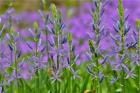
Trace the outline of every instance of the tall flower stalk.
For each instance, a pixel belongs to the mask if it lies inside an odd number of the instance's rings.
[[[119,0],[119,4],[118,8],[120,20],[119,23],[120,21],[120,32],[119,30],[121,37],[121,45],[122,43],[120,55],[123,56],[123,55],[125,51],[125,35],[124,37],[125,29],[125,19],[124,21],[125,18],[124,13],[124,9],[122,0]],[[125,72],[123,68],[122,70],[122,77],[121,75],[122,81],[121,80],[122,85],[122,92],[125,93]]]
[[[103,9],[104,5],[102,2],[102,0],[97,0],[95,1],[93,0],[94,5],[92,5],[96,7],[94,8],[93,6],[92,10],[92,14],[91,14],[93,19],[92,22],[92,28],[93,32],[90,34],[94,34],[95,35],[94,38],[93,37],[90,41],[89,39],[89,44],[92,60],[91,58],[92,62],[95,62],[93,69],[94,67],[95,69],[91,71],[90,70],[92,70],[88,68],[88,72],[92,74],[94,73],[92,71],[95,71],[96,72],[94,76],[95,76],[95,81],[93,78],[93,82],[95,86],[93,87],[96,87],[95,90],[97,93],[102,93],[102,90],[100,80],[103,79],[103,75],[102,74],[100,78],[100,74],[102,73],[100,70],[101,64],[99,62],[100,57],[104,56],[101,54],[100,55],[99,44],[101,40],[101,34],[104,30],[104,26],[102,25],[101,24],[102,18],[104,11]]]
[[[64,26],[62,18],[62,15],[60,11],[56,8],[55,4],[51,4],[50,11],[51,9],[51,16],[53,16],[49,18],[50,22],[49,20],[51,27],[52,25],[52,29],[50,26],[51,29],[50,30],[48,25],[48,31],[52,32],[50,33],[52,34],[49,34],[51,38],[51,40],[49,40],[50,45],[49,56],[48,56],[50,60],[49,61],[51,67],[50,67],[52,70],[52,76],[53,74],[52,79],[51,77],[53,83],[55,83],[55,92],[60,92],[60,85],[62,74],[63,64],[62,66],[64,59],[63,61],[63,56],[65,56],[65,54],[63,54],[63,43],[64,45],[67,41],[67,39],[64,32],[63,33]],[[55,50],[55,54],[54,52]]]
[[[49,60],[49,63],[50,61],[52,67],[51,67],[53,70],[53,76],[52,78],[54,82],[55,80],[55,85],[57,93],[58,92],[60,91],[59,88],[61,80],[62,74],[63,73],[68,75],[68,79],[70,79],[70,86],[69,86],[70,88],[69,93],[71,90],[71,92],[75,90],[72,90],[73,86],[72,84],[75,83],[72,81],[76,78],[80,78],[79,77],[76,71],[75,72],[76,68],[76,62],[78,58],[78,56],[76,56],[74,52],[75,52],[73,44],[72,35],[73,34],[64,32],[64,28],[65,26],[62,19],[62,15],[60,11],[58,10],[54,4],[51,4],[51,16],[53,17],[49,17],[49,21],[51,24],[50,29],[48,25],[47,27],[49,32],[52,32],[48,35],[53,38],[50,38],[49,42],[50,44],[50,48],[49,55],[52,57],[50,58],[52,61]],[[61,71],[66,69],[68,68],[70,70],[73,76],[73,78],[69,72],[68,73],[63,71]],[[65,49],[65,47],[68,47],[68,49]],[[55,49],[55,53],[54,55],[54,51]],[[52,29],[51,27],[52,25]]]
[[[39,42],[41,39],[40,40],[41,32],[39,30],[38,23],[35,22],[34,25],[35,35],[34,39],[35,45],[35,57],[38,58],[40,58],[38,56],[39,46]],[[36,87],[38,88],[36,92],[39,92],[40,91],[40,87],[39,83],[40,85],[39,72],[39,68],[40,70],[39,65],[39,60],[36,60],[36,62],[37,66],[35,67],[36,69],[37,83],[36,84],[37,86]]]
[[[11,66],[12,67],[8,67],[12,69],[13,69],[14,78],[15,78],[17,86],[17,90],[18,88],[17,93],[19,90],[19,82],[18,78],[19,80],[18,70],[19,72],[18,67],[18,62],[19,64],[18,59],[21,55],[21,52],[19,48],[18,47],[18,42],[20,39],[19,33],[15,31],[12,25],[12,20],[10,15],[9,21],[9,25],[7,30],[9,31],[6,33],[6,34],[8,41],[8,45],[11,52],[10,51],[11,64],[10,62]]]
[[[123,4],[123,0],[118,0],[118,7],[119,21],[118,19],[116,26],[115,24],[114,29],[117,33],[120,38],[118,41],[115,37],[111,36],[113,38],[114,38],[116,44],[118,48],[117,51],[115,50],[117,53],[116,55],[118,55],[119,59],[116,60],[119,60],[119,62],[115,64],[117,64],[116,66],[117,70],[119,66],[121,68],[121,72],[119,73],[118,69],[117,71],[120,75],[121,89],[122,93],[125,93],[126,92],[125,88],[126,89],[125,83],[127,75],[126,77],[126,73],[129,72],[129,68],[128,65],[130,60],[127,54],[125,53],[127,52],[126,47],[126,38],[127,34],[130,30],[130,27],[127,23],[128,16],[126,17],[125,18],[125,13],[123,12],[125,12]]]

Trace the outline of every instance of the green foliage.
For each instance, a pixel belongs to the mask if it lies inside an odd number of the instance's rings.
[[[86,67],[86,63],[85,63],[80,66],[79,65],[79,70],[81,78],[82,79],[74,79],[70,76],[68,76],[72,74],[71,73],[68,69],[66,69],[61,78],[62,78],[62,82],[56,82],[52,83],[51,79],[51,75],[49,74],[47,70],[43,69],[39,71],[40,83],[39,81],[40,88],[39,86],[40,93],[86,93],[86,91],[91,91],[91,93],[96,93],[94,89],[96,88],[91,84],[93,84],[92,80],[88,73],[87,74],[85,69],[82,69]],[[13,90],[13,93],[36,93],[36,88],[35,82],[37,80],[36,75],[32,77],[32,79],[27,80],[21,79],[17,80],[20,81],[19,88],[19,92],[17,92],[18,88],[15,85],[14,81],[12,82],[10,86],[6,86],[3,88],[6,88],[7,92],[5,93],[11,93]],[[126,85],[130,85],[127,88],[126,93],[139,93],[135,90],[137,90],[137,85],[136,87],[137,82],[133,79],[129,79],[125,81]],[[122,91],[120,87],[120,82],[116,82],[116,84],[115,85],[111,85],[110,88],[112,87],[116,88],[109,93],[121,93],[120,92]],[[107,82],[103,82],[102,85],[102,87],[103,93],[108,93],[106,90],[108,87]],[[57,83],[57,87],[56,85]],[[95,86],[97,86],[96,84]]]

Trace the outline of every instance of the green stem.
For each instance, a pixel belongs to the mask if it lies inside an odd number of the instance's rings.
[[[59,45],[59,33],[57,33],[56,36],[56,44],[57,56],[57,67],[55,68],[59,69],[59,51],[58,53]]]
[[[58,93],[58,82],[56,81],[55,87],[56,85],[55,92],[56,93]]]
[[[138,53],[137,58],[139,58],[140,52],[140,27],[138,27],[138,46],[137,55]],[[139,93],[140,93],[140,68],[139,63],[137,67],[138,69],[138,89]]]
[[[139,85],[138,83],[139,89],[138,91],[140,92],[140,68],[139,66],[138,75],[138,81]]]
[[[95,80],[93,78],[92,82],[93,82],[91,89],[91,90],[95,91],[96,90],[94,84],[95,86]]]
[[[125,72],[123,67],[122,66],[122,70],[121,81],[122,89],[122,93],[125,93]],[[122,30],[122,50],[120,54],[121,56],[121,58],[124,53],[125,48],[124,43],[125,45],[124,34],[124,30]]]
[[[35,92],[39,93],[40,91],[40,87],[39,82],[40,84],[39,79],[39,70],[38,72],[39,66],[39,62],[36,61],[36,63],[38,63],[36,74],[37,77],[36,86],[37,91]],[[37,58],[38,52],[38,42],[36,42],[35,48],[36,46],[35,51],[35,55]]]
[[[123,68],[122,77],[122,93],[125,93],[125,77],[124,79],[125,75],[124,69]]]
[[[107,93],[112,93],[111,90],[111,89],[110,85],[108,81],[108,76],[105,80],[107,88]]]
[[[100,82],[99,77],[99,63],[98,59],[99,61],[98,57],[98,53],[97,55],[96,51],[94,55],[97,68],[97,77],[98,75],[97,80],[97,93],[100,92],[98,93],[102,93],[101,86],[99,80]]]
[[[17,51],[15,46],[14,51],[15,51],[14,55],[15,56],[14,59],[15,64],[14,62],[15,66],[15,72],[17,85],[17,92],[19,92],[19,88],[18,75],[18,65],[16,55],[16,51]]]
[[[137,68],[137,73],[138,79],[137,77],[138,83],[137,81],[138,88],[138,92],[140,93],[140,67],[138,65]]]
[[[125,37],[124,37],[124,27],[122,26],[121,31],[122,31],[121,40],[122,40],[122,51],[121,51],[121,57],[124,53],[125,52]],[[125,72],[123,67],[123,71],[122,71],[122,93],[125,93]],[[123,20],[123,19],[122,19]],[[123,22],[124,22],[124,21]]]

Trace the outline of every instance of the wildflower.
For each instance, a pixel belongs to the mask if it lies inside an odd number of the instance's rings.
[[[72,73],[75,80],[75,78],[77,78],[81,79],[82,78],[78,75],[78,71],[75,71],[73,67],[72,68],[73,64],[70,63],[70,59],[68,57],[67,59],[68,67]],[[75,62],[77,59],[76,57]]]
[[[115,82],[119,79],[115,77],[111,79],[111,84],[117,83]]]
[[[88,60],[88,61],[92,60],[91,54],[87,53],[86,52],[86,56]]]
[[[125,24],[125,28],[124,35],[126,35],[130,30],[130,26],[126,25]]]
[[[65,27],[64,23],[63,25],[62,23],[59,29],[64,29]]]
[[[127,49],[128,51],[135,50],[136,50],[136,48],[137,42],[133,43],[133,42],[127,44]]]
[[[97,77],[96,75],[97,74],[92,71],[92,70],[95,66],[95,64],[91,64],[90,66],[87,66],[87,70],[90,75],[91,75],[93,79]]]
[[[53,71],[52,74],[54,76],[51,77],[52,83],[55,83],[56,81],[61,82],[62,81],[61,78],[62,74],[58,72],[60,71],[59,70],[56,72]]]
[[[73,75],[74,79],[76,78],[80,79],[82,78],[78,75],[78,71],[75,71],[71,66],[70,69]]]
[[[68,57],[67,60],[68,65],[70,65],[70,59]]]
[[[65,44],[67,42],[67,38],[65,37],[63,37],[61,43],[61,44]]]
[[[108,57],[107,55],[101,63],[102,64],[104,64],[106,61],[107,63]]]
[[[134,74],[134,69],[129,70],[128,68],[126,71],[127,74],[126,79],[131,78],[135,78],[136,76],[136,74]]]
[[[33,49],[33,48],[27,41],[26,44],[32,51]]]
[[[118,34],[119,30],[120,26],[119,28],[117,24],[117,28],[114,24],[113,27],[114,29]]]
[[[9,44],[8,45],[11,51],[13,51],[13,47]]]
[[[39,51],[42,53],[45,51],[46,47],[44,47]]]
[[[55,41],[54,43],[53,37],[51,41],[50,40],[48,41],[51,47],[54,47],[55,45]]]

